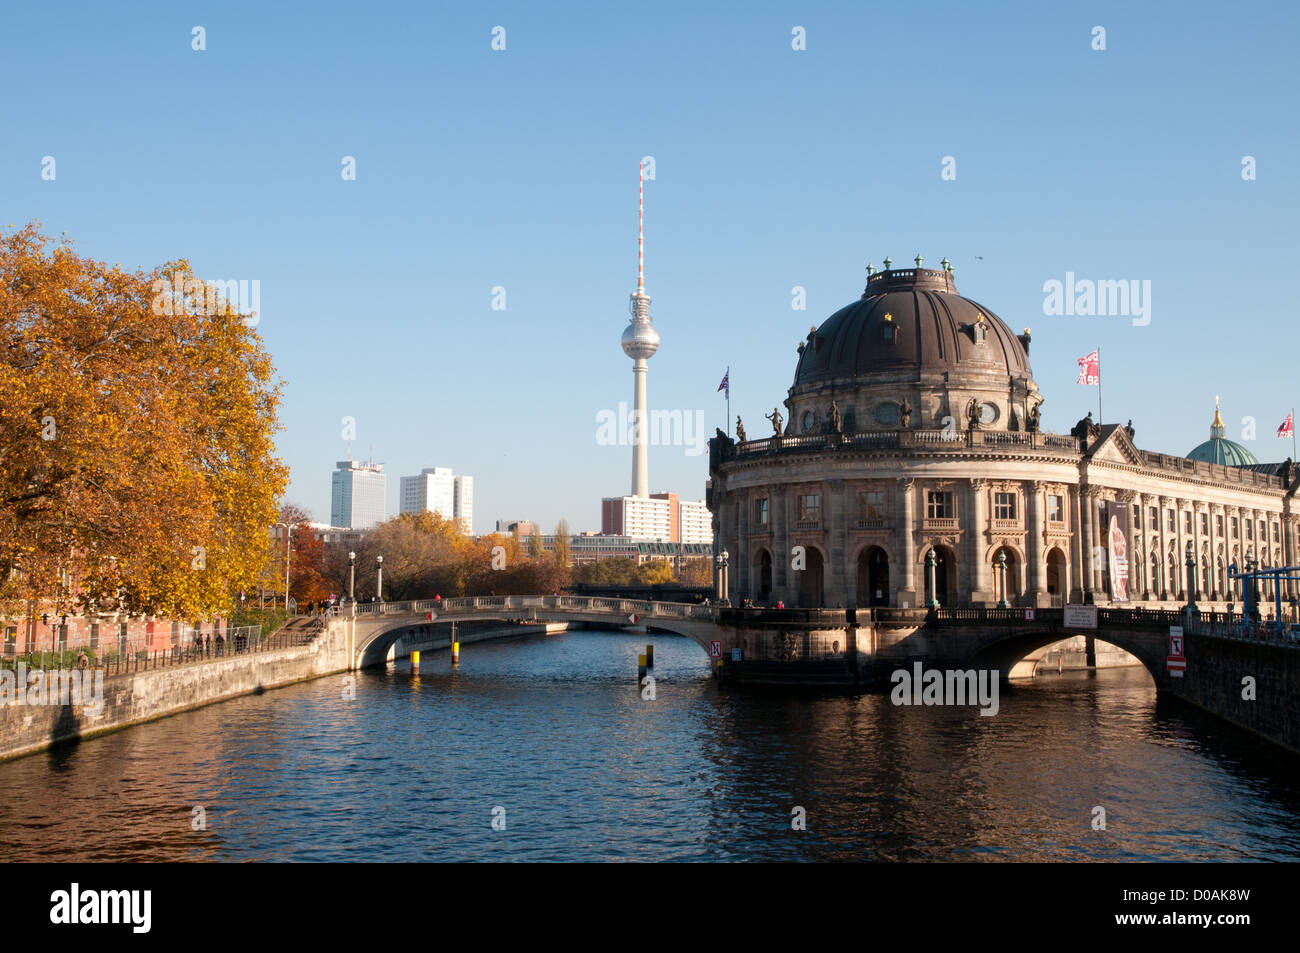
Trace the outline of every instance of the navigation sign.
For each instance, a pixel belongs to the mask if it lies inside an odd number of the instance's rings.
[[[1097,629],[1097,605],[1068,604],[1064,607],[1063,622],[1065,628],[1076,628]]]
[[[1172,624],[1169,628],[1169,654],[1167,658],[1167,669],[1171,677],[1183,677],[1186,667],[1184,635],[1182,626]]]
[[[1035,621],[1035,608],[1026,608],[1024,611],[1024,617],[1026,621]]]
[[[634,624],[636,624],[640,617],[635,613],[633,613],[628,616],[629,621]]]
[[[712,640],[710,643],[710,654],[712,658],[722,658],[722,644],[720,640]]]
[[[427,618],[430,622],[437,618],[437,613],[433,611],[429,611],[427,614]]]
[[[738,647],[733,647],[732,652],[732,661],[739,663],[742,659],[742,650]]]

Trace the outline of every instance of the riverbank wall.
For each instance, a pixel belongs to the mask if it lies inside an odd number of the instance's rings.
[[[0,761],[35,753],[57,744],[73,742],[223,701],[351,670],[347,619],[333,619],[322,633],[308,645],[229,656],[102,678],[102,705],[87,704],[72,704],[82,699],[70,696],[65,704],[18,704],[12,698],[0,703]],[[563,626],[498,625],[460,634],[462,644],[540,634],[541,630],[562,632]],[[416,634],[398,652],[396,657],[408,657],[411,650],[447,648],[449,640],[442,633]]]

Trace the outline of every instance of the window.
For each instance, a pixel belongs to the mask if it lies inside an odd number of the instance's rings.
[[[859,507],[859,519],[879,520],[884,518],[884,493],[880,491],[867,491],[858,493]]]
[[[1267,523],[1263,520],[1259,520],[1259,542],[1267,542],[1268,538],[1267,529]]]
[[[1175,513],[1172,509],[1166,511],[1167,517],[1166,523],[1168,532],[1172,533],[1176,532],[1176,518]]]
[[[1149,529],[1153,531],[1158,531],[1159,527],[1159,522],[1158,507],[1149,507]]]
[[[1279,525],[1276,521],[1273,524],[1273,540],[1275,543],[1280,541],[1280,532]]]
[[[994,513],[995,519],[1004,520],[1016,520],[1016,494],[1012,492],[999,492],[994,494]]]
[[[767,525],[769,521],[769,502],[768,498],[761,498],[756,501],[756,522],[760,525]]]
[[[1232,517],[1230,521],[1231,531],[1232,538],[1238,537],[1239,533],[1238,517]]]
[[[1244,521],[1244,525],[1246,533],[1246,540],[1253,540],[1254,536],[1253,529],[1253,521]]]
[[[952,494],[948,492],[936,491],[927,491],[927,519],[949,519],[954,518],[954,512]]]
[[[800,520],[813,521],[818,520],[820,512],[819,494],[800,495],[798,498]]]
[[[1191,511],[1184,511],[1184,516],[1185,532],[1190,535],[1193,531],[1193,516]]]
[[[1203,512],[1199,514],[1200,516],[1200,533],[1203,535],[1208,535],[1208,514]]]
[[[1220,537],[1224,536],[1224,517],[1221,513],[1216,516],[1216,535]]]
[[[1060,495],[1048,495],[1047,500],[1048,520],[1055,522],[1063,522],[1065,518],[1064,513],[1064,497]]]

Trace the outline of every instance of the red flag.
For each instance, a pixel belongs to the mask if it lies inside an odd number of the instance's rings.
[[[1293,435],[1294,431],[1293,412],[1287,415],[1288,416],[1282,425],[1278,428],[1276,436],[1280,438],[1288,437]]]
[[[1078,384],[1099,386],[1100,381],[1099,358],[1099,351],[1095,350],[1089,354],[1079,359],[1077,363],[1080,369],[1080,375],[1077,381]]]

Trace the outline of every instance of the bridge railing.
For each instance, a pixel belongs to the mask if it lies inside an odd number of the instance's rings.
[[[358,616],[402,615],[435,612],[439,616],[493,610],[516,610],[543,609],[606,613],[627,616],[714,619],[718,608],[691,603],[677,603],[595,597],[530,595],[526,596],[483,596],[385,602],[359,603],[356,607]]]
[[[1276,645],[1293,648],[1300,648],[1300,624],[1271,621],[1257,621],[1216,613],[1193,618],[1183,623],[1188,634],[1241,641]]]

